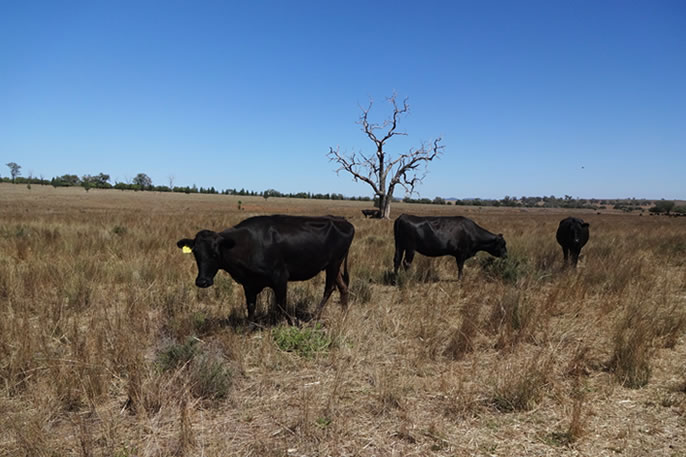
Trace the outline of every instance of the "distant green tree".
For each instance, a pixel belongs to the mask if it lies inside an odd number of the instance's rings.
[[[143,190],[150,188],[152,185],[152,181],[150,177],[148,177],[148,175],[144,173],[138,173],[133,179],[132,183],[136,186]]]
[[[93,177],[95,185],[96,185],[97,187],[104,188],[112,186],[109,184],[110,176],[109,174],[99,173],[97,176]]]
[[[81,181],[79,177],[75,175],[66,174],[61,176],[53,178],[50,183],[55,187],[74,186],[81,185]]]
[[[21,175],[21,171],[20,173],[21,166],[14,162],[10,162],[6,164],[10,169],[11,179],[12,177],[12,182],[15,183],[16,177]]]
[[[676,206],[674,201],[665,200],[661,200],[656,202],[654,206],[649,209],[650,212],[658,214],[663,213],[669,214],[672,209]]]

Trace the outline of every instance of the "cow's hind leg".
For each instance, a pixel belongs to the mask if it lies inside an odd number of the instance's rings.
[[[324,293],[322,299],[319,304],[315,315],[315,319],[320,319],[321,314],[324,307],[331,295],[336,286],[337,280],[340,273],[340,268],[342,261],[329,265],[326,270],[326,276]],[[342,277],[341,280],[342,283]]]
[[[341,297],[340,299],[342,308],[347,308],[348,300],[348,284],[346,284],[341,273],[340,274],[340,270],[336,277],[336,284],[339,291]]]
[[[293,322],[287,308],[287,281],[283,281],[275,284],[273,288],[275,296],[275,311],[272,316],[272,323],[276,324],[276,316],[280,314],[285,317],[289,325],[293,325]]]
[[[456,262],[458,270],[458,280],[462,280],[463,276],[463,271],[465,259],[464,259],[460,257],[456,256]]]
[[[401,247],[396,245],[395,253],[394,258],[394,274],[398,275],[397,274],[397,273],[402,261],[404,249]]]
[[[568,262],[568,255],[569,251],[568,248],[563,246],[562,248],[563,250],[564,261],[564,265],[566,266]]]
[[[407,270],[410,266],[413,261],[415,253],[416,252],[412,249],[407,249],[405,252],[405,257],[403,261],[403,268]]]

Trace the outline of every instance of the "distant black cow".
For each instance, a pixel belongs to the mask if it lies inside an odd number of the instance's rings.
[[[375,218],[379,218],[380,216],[380,210],[376,209],[363,209],[361,211],[365,217],[366,218],[370,217]]]
[[[324,294],[315,314],[318,319],[325,304],[336,286],[341,294],[341,306],[347,307],[349,277],[347,263],[348,252],[354,236],[354,227],[342,217],[314,217],[274,215],[248,218],[237,225],[219,233],[208,230],[199,231],[194,239],[183,239],[177,242],[177,246],[191,248],[198,266],[198,275],[195,282],[198,287],[205,288],[212,285],[214,277],[219,269],[227,271],[233,279],[243,286],[247,303],[249,321],[253,321],[257,294],[267,286],[274,290],[277,308],[292,322],[287,313],[287,281],[307,281],[322,271],[326,271]],[[340,271],[342,263],[344,267],[342,275]]]
[[[556,239],[563,249],[564,261],[566,266],[568,259],[568,253],[571,252],[572,260],[572,266],[576,267],[581,249],[587,242],[589,238],[589,224],[578,218],[569,217],[560,221],[556,234]]]
[[[404,267],[408,268],[414,257],[415,251],[427,256],[440,256],[449,255],[455,257],[458,269],[458,278],[462,279],[464,262],[478,252],[483,250],[497,257],[507,257],[506,242],[502,234],[495,235],[479,226],[472,220],[462,216],[446,217],[422,217],[403,214],[395,220],[394,225],[395,246],[394,269],[396,274],[402,261]]]

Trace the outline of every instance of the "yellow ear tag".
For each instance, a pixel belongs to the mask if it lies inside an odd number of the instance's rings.
[[[182,251],[184,254],[188,254],[192,252],[192,249],[188,246],[184,246],[182,247]]]

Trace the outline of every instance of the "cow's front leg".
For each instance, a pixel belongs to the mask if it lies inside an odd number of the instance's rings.
[[[580,249],[572,248],[570,249],[571,255],[571,267],[576,268],[578,261],[580,253]]]
[[[248,312],[248,321],[252,323],[254,320],[257,296],[260,290],[257,288],[246,286],[244,286],[244,291],[246,299],[246,303]]]

